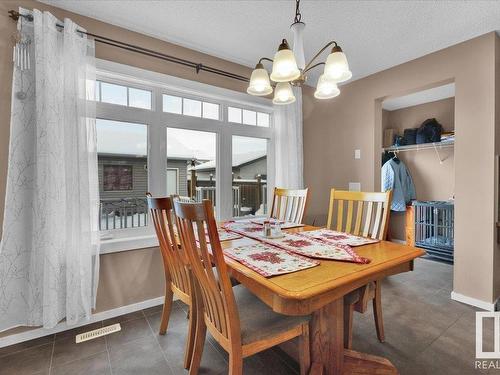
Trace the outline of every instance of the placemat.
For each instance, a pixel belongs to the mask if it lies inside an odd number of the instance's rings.
[[[348,233],[341,232],[325,229],[319,229],[317,230],[300,232],[299,235],[304,236],[309,238],[313,238],[330,243],[352,246],[353,247],[376,243],[381,241],[376,239],[367,238],[353,235]]]
[[[279,275],[296,272],[302,270],[318,266],[321,262],[292,253],[286,251],[264,243],[254,243],[256,244],[246,245],[224,250],[224,255],[239,262],[265,277],[269,277]]]

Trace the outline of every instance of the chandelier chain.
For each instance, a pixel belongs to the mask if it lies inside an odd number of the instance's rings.
[[[300,12],[300,0],[296,0],[296,9],[294,23],[296,23],[301,22],[301,18],[302,16]]]

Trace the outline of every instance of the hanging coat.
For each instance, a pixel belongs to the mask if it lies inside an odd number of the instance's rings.
[[[416,199],[415,187],[411,176],[406,166],[401,160],[397,163],[394,159],[391,159],[383,165],[382,170],[381,187],[383,192],[390,190],[393,190],[391,209],[393,211],[406,211],[406,205],[412,200]]]

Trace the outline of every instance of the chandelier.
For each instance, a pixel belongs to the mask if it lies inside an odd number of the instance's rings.
[[[255,96],[266,96],[273,92],[271,81],[275,82],[273,104],[289,104],[295,102],[295,98],[291,85],[301,87],[306,81],[308,72],[314,68],[324,65],[324,72],[319,77],[314,96],[318,99],[330,99],[339,95],[340,91],[337,84],[348,80],[352,77],[346,57],[339,45],[334,41],[327,43],[306,65],[304,56],[303,39],[303,31],[306,23],[301,22],[300,0],[296,0],[296,12],[294,21],[291,27],[293,35],[293,52],[289,46],[287,40],[283,39],[273,59],[262,57],[258,62],[252,72],[247,92]],[[314,63],[319,56],[332,45],[333,47],[325,62]],[[264,66],[263,61],[272,62],[272,69],[270,75]]]

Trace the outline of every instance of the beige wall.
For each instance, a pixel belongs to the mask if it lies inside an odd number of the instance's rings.
[[[398,157],[405,163],[414,181],[418,200],[447,200],[454,196],[454,153],[452,148],[440,150],[440,156],[443,161],[441,165],[434,149],[430,149],[415,151],[400,152]],[[428,118],[435,118],[442,124],[445,131],[450,131],[454,129],[454,98],[446,99],[392,111],[383,110],[382,119],[382,129],[389,128],[395,129],[396,134],[403,135],[404,129],[417,127]],[[391,239],[405,240],[405,213],[391,212],[389,231]]]
[[[8,10],[20,7],[31,9],[50,10],[59,19],[69,17],[80,25],[93,33],[169,54],[233,72],[245,76],[250,76],[251,69],[249,68],[124,29],[30,0],[12,1],[0,1],[0,93],[0,225],[3,219],[3,211],[7,168],[9,133],[12,69],[12,45],[11,36],[15,32],[16,24],[7,15]],[[102,311],[138,302],[163,295],[164,286],[162,264],[158,249],[152,248],[111,254],[101,256],[100,280],[97,299],[97,310]],[[111,47],[96,44],[96,57],[149,70],[238,91],[246,91],[246,83],[204,72],[197,75],[193,69]],[[10,333],[4,331],[3,336]]]
[[[456,141],[454,154],[455,170],[455,246],[454,291],[461,294],[487,302],[493,302],[498,295],[499,290],[494,290],[493,273],[496,210],[495,181],[495,48],[497,36],[494,32],[428,55],[342,86],[341,95],[334,100],[321,102],[314,99],[312,90],[304,89],[304,141],[305,183],[313,190],[312,199],[309,208],[309,219],[318,218],[318,222],[323,221],[327,212],[328,192],[330,187],[347,188],[349,182],[360,182],[364,191],[379,188],[380,174],[380,147],[382,139],[382,120],[381,101],[388,96],[398,96],[454,81],[456,86],[455,109],[455,121]],[[352,155],[357,148],[361,149],[362,158],[356,161]]]

